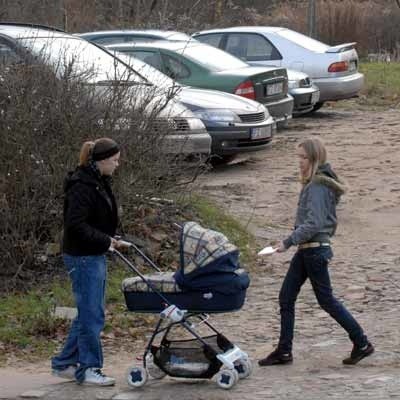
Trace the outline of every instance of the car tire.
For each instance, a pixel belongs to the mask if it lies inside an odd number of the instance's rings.
[[[214,166],[224,165],[234,160],[236,156],[236,154],[232,155],[214,155],[209,158],[209,162],[212,166],[216,167]]]
[[[317,102],[314,106],[311,112],[309,113],[317,111],[324,105],[324,102]]]

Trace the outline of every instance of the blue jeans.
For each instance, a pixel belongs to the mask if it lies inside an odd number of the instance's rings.
[[[330,247],[319,247],[299,250],[295,253],[285,278],[279,295],[279,299],[281,319],[281,329],[278,347],[282,352],[292,352],[292,346],[295,316],[295,303],[299,292],[306,279],[309,278],[314,292],[320,307],[338,322],[347,332],[352,342],[357,346],[363,347],[368,343],[367,338],[361,327],[347,309],[333,295],[328,269],[328,264],[333,255],[332,251]]]
[[[104,255],[96,256],[72,256],[64,254],[63,259],[72,282],[72,288],[78,312],[77,316],[73,321],[67,339],[61,352],[52,359],[52,368],[61,370],[71,366],[77,366],[76,378],[78,382],[84,381],[84,374],[86,369],[91,367],[102,368],[103,364],[103,357],[100,336],[104,326],[105,318],[105,288],[107,272],[106,267],[106,259]]]

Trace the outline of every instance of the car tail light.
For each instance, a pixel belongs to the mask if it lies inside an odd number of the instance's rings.
[[[248,80],[242,83],[236,88],[234,93],[237,95],[251,99],[255,100],[255,91],[254,86],[252,82]]]
[[[343,72],[348,70],[349,68],[349,63],[346,61],[342,61],[340,62],[336,62],[331,64],[328,69],[328,72]]]

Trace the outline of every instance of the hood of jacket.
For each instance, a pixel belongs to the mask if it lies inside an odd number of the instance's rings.
[[[335,194],[337,200],[338,202],[340,198],[346,191],[346,186],[344,182],[340,180],[336,173],[333,170],[329,163],[326,163],[320,166],[319,166],[317,171],[312,181],[313,182],[324,185],[331,189]]]
[[[65,178],[64,183],[64,193],[66,193],[72,186],[78,182],[84,183],[88,185],[97,186],[101,183],[101,177],[96,174],[96,172],[89,167],[83,167],[79,166],[73,171],[68,172]]]

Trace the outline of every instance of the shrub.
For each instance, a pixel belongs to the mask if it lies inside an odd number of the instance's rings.
[[[173,95],[164,101],[159,100],[156,88],[142,93],[143,87],[125,85],[117,82],[110,86],[88,85],[87,77],[72,76],[73,68],[66,68],[61,75],[40,65],[15,64],[0,73],[0,189],[0,287],[5,290],[31,285],[54,271],[59,259],[51,256],[56,254],[62,226],[63,180],[66,172],[76,166],[80,147],[84,141],[104,136],[113,137],[121,146],[122,166],[115,176],[115,190],[121,206],[133,218],[137,206],[153,195],[161,197],[171,192],[184,191],[185,184],[192,181],[197,174],[197,169],[188,169],[183,161],[164,152],[165,144],[171,129],[157,117]],[[152,113],[145,112],[144,107],[153,101],[154,105]]]

